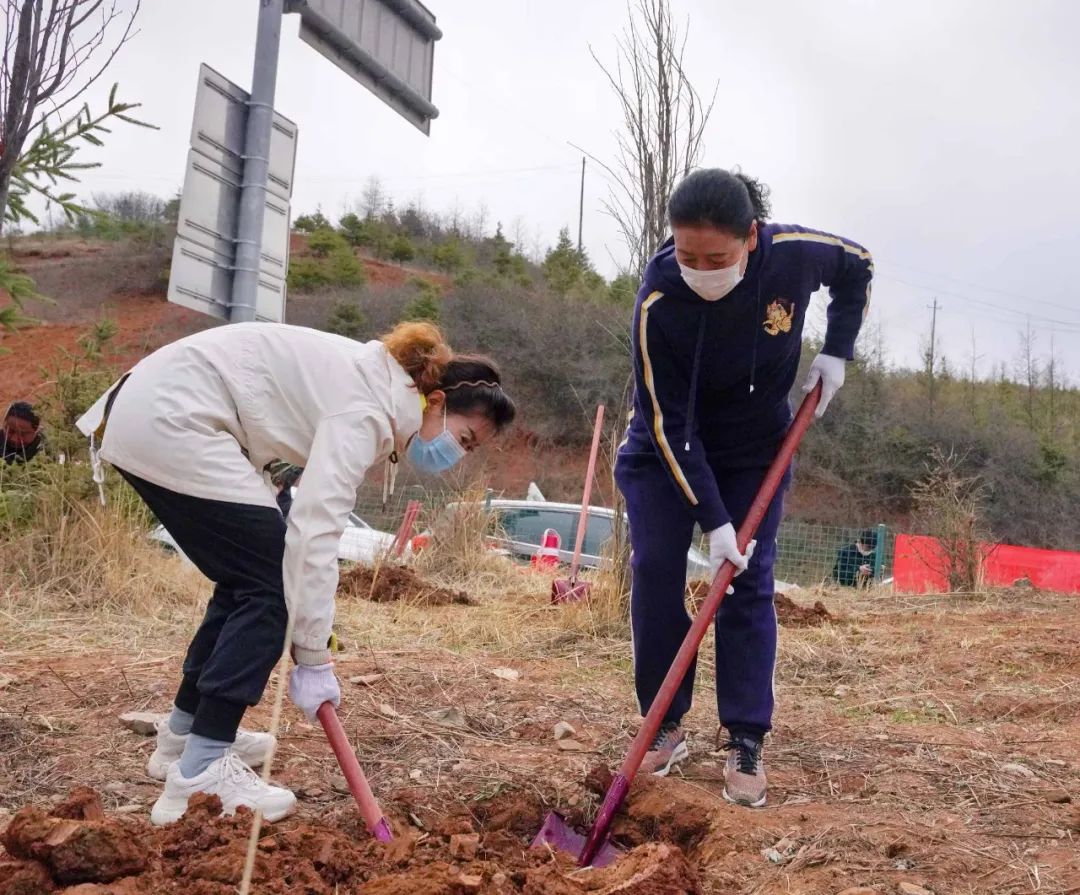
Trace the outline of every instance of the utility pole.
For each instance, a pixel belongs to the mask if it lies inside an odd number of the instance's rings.
[[[932,307],[932,319],[930,339],[928,350],[928,360],[927,369],[929,380],[929,406],[931,419],[934,415],[934,410],[936,386],[935,380],[936,328],[936,319],[939,306],[935,295]]]
[[[250,98],[245,132],[243,176],[237,225],[236,248],[229,316],[230,322],[247,322],[256,320],[256,301],[258,290],[262,237],[269,169],[269,157],[284,0],[259,0],[260,5]]]
[[[579,257],[583,257],[583,217],[586,158],[587,157],[583,156],[582,163],[581,183],[579,207],[579,222],[578,245],[578,251]]]

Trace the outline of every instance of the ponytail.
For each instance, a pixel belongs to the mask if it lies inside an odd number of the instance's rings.
[[[453,355],[440,330],[432,324],[424,322],[405,322],[395,326],[391,332],[383,336],[381,340],[390,354],[412,378],[420,394],[426,395],[438,388]]]
[[[732,172],[737,179],[741,181],[746,189],[754,211],[755,220],[760,224],[767,221],[771,213],[770,189],[767,185],[736,168]]]

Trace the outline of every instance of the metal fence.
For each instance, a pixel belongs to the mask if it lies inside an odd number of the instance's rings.
[[[866,525],[858,527],[843,527],[814,524],[787,517],[781,524],[778,534],[778,555],[775,567],[775,575],[778,580],[808,586],[832,580],[841,549],[854,544],[867,529],[875,532],[876,544],[873,554],[866,557],[874,581],[880,581],[891,576],[894,552],[893,534],[883,525]]]
[[[868,528],[875,532],[876,546],[874,553],[866,558],[872,569],[872,580],[879,581],[892,576],[894,536],[884,525],[866,525],[851,527],[829,526],[810,523],[788,517],[781,524],[778,535],[778,555],[775,568],[776,580],[808,586],[831,580],[841,549],[853,545]],[[384,506],[380,488],[367,486],[359,493],[356,511],[368,524],[380,531],[397,532],[409,500],[418,500],[424,505],[417,524],[417,530],[423,530],[447,503],[463,500],[461,492],[432,490],[416,483],[397,487]]]

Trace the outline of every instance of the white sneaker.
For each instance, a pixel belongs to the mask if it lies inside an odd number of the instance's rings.
[[[278,821],[292,812],[296,803],[296,796],[287,789],[266,784],[231,750],[215,761],[202,773],[190,779],[183,777],[177,763],[169,766],[163,792],[153,806],[150,818],[152,824],[159,826],[175,822],[185,814],[189,798],[199,792],[216,795],[220,798],[224,814],[232,814],[241,805],[262,810],[264,818],[270,822]]]
[[[147,774],[154,779],[162,781],[166,780],[169,766],[180,759],[189,735],[179,735],[172,732],[166,719],[158,721],[156,748],[148,760]],[[274,737],[267,733],[256,733],[240,729],[231,748],[244,763],[253,768],[260,767],[265,761],[275,741]]]

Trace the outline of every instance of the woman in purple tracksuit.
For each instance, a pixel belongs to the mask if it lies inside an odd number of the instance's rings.
[[[636,389],[629,429],[618,455],[615,478],[627,502],[633,557],[632,618],[636,691],[642,712],[647,712],[691,623],[684,606],[686,558],[696,522],[707,535],[714,570],[726,559],[740,570],[716,617],[716,686],[720,722],[728,731],[724,795],[730,801],[756,807],[766,803],[766,779],[761,757],[763,736],[771,729],[777,625],[773,602],[773,571],[778,527],[790,471],[745,555],[737,550],[735,535],[793,417],[788,396],[797,375],[805,316],[812,294],[824,284],[831,294],[824,347],[812,364],[804,389],[823,383],[819,417],[839,387],[868,305],[873,267],[869,252],[850,240],[797,226],[768,223],[767,190],[744,174],[706,168],[690,175],[674,190],[667,208],[674,238],[649,262],[635,306],[632,337]],[[645,761],[644,770],[662,775],[688,755],[681,720],[690,707],[695,674],[691,668]]]

